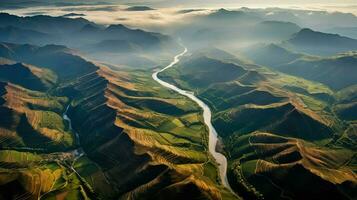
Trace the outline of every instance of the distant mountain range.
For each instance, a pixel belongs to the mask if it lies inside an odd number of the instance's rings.
[[[43,45],[48,44],[54,44],[65,45],[77,49],[91,57],[96,59],[105,61],[108,57],[113,63],[123,65],[132,65],[134,60],[139,65],[133,67],[149,67],[155,65],[148,57],[155,57],[159,54],[164,55],[171,55],[177,52],[179,47],[175,40],[168,36],[159,33],[149,32],[138,29],[131,29],[121,24],[113,25],[106,27],[102,26],[81,18],[56,17],[46,16],[20,17],[4,13],[0,13],[0,41],[14,43]],[[115,58],[123,58],[120,54],[125,54],[128,58],[128,53],[133,61],[128,61],[124,59],[119,60]],[[106,55],[110,52],[110,55]],[[118,54],[115,56],[111,55]]]
[[[293,52],[287,49],[276,44],[258,44],[245,49],[244,49],[243,53],[250,59],[254,61],[257,64],[268,66],[274,68],[276,68],[283,64],[289,63],[296,60],[296,59],[300,58],[305,55],[299,53]]]
[[[336,90],[340,90],[353,85],[357,84],[357,68],[356,52],[342,53],[338,55],[330,57],[324,57],[312,56],[307,54],[297,53],[276,44],[271,44],[267,45],[257,45],[246,50],[244,53],[248,58],[258,64],[263,65],[282,72],[296,76],[302,77],[306,79],[316,81],[325,84],[331,88]],[[322,50],[327,48],[321,47]]]
[[[357,26],[355,27],[338,27],[326,29],[325,32],[328,32],[335,33],[349,37],[355,39],[357,39]]]
[[[357,84],[357,51],[356,53],[344,54],[328,58],[321,58],[311,59],[307,58],[299,59],[295,61],[281,65],[277,69],[283,72],[293,75],[303,77],[308,80],[312,80],[323,83],[334,89],[339,90]]]
[[[106,4],[80,0],[59,2],[41,0],[24,3],[19,0],[4,0],[0,8],[23,6],[34,15],[44,13],[30,6],[60,6],[68,15],[57,17],[41,15],[26,17],[0,13],[0,199],[126,199],[171,200],[194,199],[211,200],[272,199],[276,200],[325,199],[354,200],[357,196],[356,156],[357,140],[357,40],[338,34],[319,32],[324,28],[336,27],[336,23],[353,26],[356,15],[274,8],[260,9],[241,8],[236,10],[180,9],[163,9],[163,14],[177,17],[181,23],[160,24],[160,30],[171,35],[133,28],[121,24],[101,25],[81,18],[82,13],[72,8],[80,8],[88,18],[91,11],[101,13],[117,11],[132,16],[154,16],[162,10],[130,3],[131,7],[109,6],[89,6],[84,4]],[[222,153],[227,160],[227,176],[230,188],[221,182],[221,167],[210,153],[212,145],[206,117],[210,119],[217,133],[216,151]],[[210,116],[189,98],[163,86],[153,78],[157,71],[170,65],[158,74],[159,78],[180,88],[202,100],[212,112]],[[185,46],[189,50],[170,64],[173,59]]]
[[[290,47],[298,51],[307,53],[315,55],[334,55],[338,53],[344,52],[346,51],[357,50],[357,40],[335,34],[331,34],[314,31],[310,29],[303,29],[292,36],[293,37],[284,43],[289,47]]]
[[[5,13],[0,13],[0,27],[5,27],[10,26],[18,28],[31,30],[48,34],[52,34],[58,36],[66,35],[67,34],[71,34],[74,32],[78,31],[86,25],[89,24],[95,25],[94,23],[89,21],[82,18],[78,18],[74,19],[62,17],[54,17],[42,15],[39,15],[31,17],[20,17],[12,15]]]
[[[177,34],[184,38],[187,38],[188,44],[192,41],[195,43],[201,43],[204,41],[215,41],[220,44],[229,46],[232,43],[245,45],[244,43],[272,41],[277,42],[289,39],[295,33],[302,29],[296,24],[289,22],[274,20],[267,20],[263,17],[251,12],[246,12],[242,10],[234,10],[218,9],[207,15],[204,15],[193,18],[191,23],[187,25],[179,26]]]

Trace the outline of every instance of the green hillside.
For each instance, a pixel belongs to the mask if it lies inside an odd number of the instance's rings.
[[[352,191],[356,182],[353,164],[337,170],[333,167],[349,160],[354,163],[352,158],[354,154],[350,146],[354,136],[343,131],[353,124],[349,122],[343,123],[341,119],[330,109],[336,98],[335,94],[324,85],[272,71],[266,68],[240,62],[236,65],[233,60],[226,61],[206,57],[199,52],[185,58],[180,64],[160,74],[162,78],[179,86],[193,91],[213,109],[213,123],[224,143],[224,151],[228,158],[230,165],[228,174],[231,184],[235,191],[244,198],[254,198],[283,199],[285,194],[291,198],[305,198],[317,194],[326,197],[330,195],[342,199],[351,197],[339,190]],[[306,150],[289,151],[282,148],[293,148],[286,138],[303,143],[298,148],[307,148],[318,149],[328,145],[335,145],[342,149],[339,153],[346,155],[345,160],[338,161],[334,164],[329,164],[327,168],[334,169],[338,172],[345,175],[338,182],[332,177],[336,176],[332,171],[320,169],[316,164],[304,164],[299,157],[309,157],[310,152]],[[301,188],[287,184],[296,178],[294,174],[302,174],[301,180],[310,180],[317,184],[326,185],[327,190],[323,187],[312,190],[307,189],[300,195]],[[249,147],[253,142],[250,137],[258,132],[267,132],[272,136],[259,138],[255,148]],[[326,148],[323,156],[316,155],[316,159],[323,159],[324,155],[329,159],[336,156],[333,151]],[[276,164],[281,162],[288,163],[287,167]],[[351,181],[351,185],[346,184],[340,185],[345,181]],[[311,150],[314,154],[318,153],[318,150]],[[344,98],[348,94],[341,94]],[[323,165],[319,161],[313,161]]]

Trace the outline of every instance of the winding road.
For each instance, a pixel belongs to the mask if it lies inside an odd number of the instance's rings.
[[[234,193],[229,184],[227,177],[227,161],[226,157],[222,154],[216,151],[216,146],[218,139],[218,135],[216,131],[211,122],[211,111],[209,107],[205,103],[195,96],[193,92],[181,89],[173,85],[158,78],[158,74],[166,70],[167,69],[172,67],[179,62],[181,57],[187,53],[187,48],[185,48],[183,52],[175,56],[173,61],[169,65],[162,69],[157,71],[152,74],[153,79],[163,86],[173,90],[180,94],[185,96],[196,102],[203,110],[203,115],[204,121],[207,126],[209,130],[209,151],[215,159],[219,166],[219,170],[222,184],[227,188],[234,194]]]

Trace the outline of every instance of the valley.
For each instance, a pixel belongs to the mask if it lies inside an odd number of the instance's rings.
[[[276,7],[224,6],[205,7],[200,4],[186,1],[133,2],[129,4],[111,1],[97,2],[72,1],[28,2],[24,0],[13,2],[3,1],[0,7],[0,199],[55,200],[75,199],[96,200],[159,200],[163,199],[178,200],[241,200],[272,199],[276,200],[325,199],[353,200],[357,198],[357,39],[353,31],[357,25],[357,15],[350,13],[314,9],[282,6],[277,0]]]
[[[217,148],[216,148],[218,140],[218,135],[211,123],[211,111],[209,107],[203,102],[195,96],[193,92],[183,90],[176,87],[175,86],[163,81],[158,78],[158,74],[165,71],[165,70],[170,68],[175,65],[180,61],[179,58],[183,56],[188,52],[187,48],[185,48],[184,52],[176,56],[175,57],[173,62],[169,65],[161,70],[154,73],[153,75],[153,79],[162,85],[179,93],[191,99],[195,102],[202,108],[203,112],[203,116],[205,124],[208,128],[208,133],[209,131],[208,138],[208,145],[209,151],[214,158],[218,165],[220,175],[222,184],[232,192],[234,193],[229,184],[227,177],[227,160],[224,155],[218,152],[217,153]]]

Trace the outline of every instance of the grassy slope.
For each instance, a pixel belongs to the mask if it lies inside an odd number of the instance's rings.
[[[277,69],[285,73],[293,75],[302,77],[306,79],[316,81],[325,84],[331,88],[337,91],[347,87],[352,86],[357,84],[357,70],[355,66],[357,65],[357,53],[346,53],[337,56],[325,58],[311,58],[299,59],[289,63],[279,66]]]
[[[30,69],[31,73],[26,71],[32,78],[37,77],[41,83],[48,83],[53,74],[48,69],[54,72],[59,79],[40,87],[32,87],[33,81],[28,82],[15,79],[5,79],[13,83],[5,83],[1,85],[1,112],[7,116],[1,122],[2,146],[12,151],[3,151],[5,156],[0,159],[5,166],[0,167],[5,181],[1,183],[4,189],[11,191],[5,198],[14,198],[24,194],[33,199],[41,195],[43,199],[64,198],[94,198],[98,195],[103,198],[141,198],[150,196],[154,198],[163,198],[171,195],[173,199],[180,199],[190,193],[192,197],[210,199],[234,199],[234,197],[218,183],[218,177],[215,164],[206,152],[207,132],[203,124],[200,110],[191,101],[163,88],[151,79],[151,72],[140,71],[116,72],[106,68],[100,68],[71,53],[68,49],[57,46],[36,47],[2,44],[2,57],[39,64],[42,68],[26,65],[16,66],[22,69]],[[74,148],[74,134],[68,131],[68,125],[63,121],[62,116],[68,98],[72,100],[70,114],[74,128],[79,132],[83,148],[88,155],[74,161],[73,154],[64,152],[68,148]],[[15,155],[21,159],[8,161],[6,159]],[[38,151],[52,152],[35,157]],[[79,174],[74,174],[70,167],[72,164]],[[46,188],[39,188],[39,182],[47,184]],[[47,90],[48,94],[28,89]],[[13,64],[3,58],[2,64]],[[64,69],[60,66],[66,66],[72,70]],[[29,54],[37,54],[32,57],[25,56]],[[49,175],[55,170],[56,176]],[[43,181],[38,182],[37,177]]]
[[[43,151],[55,151],[61,149],[65,149],[73,146],[73,137],[66,126],[65,122],[62,118],[62,113],[64,109],[64,105],[67,101],[67,98],[63,97],[54,97],[41,92],[33,91],[8,83],[1,83],[1,100],[2,102],[0,108],[2,116],[7,116],[0,121],[1,145],[2,148],[20,148],[24,147],[37,148]]]
[[[270,141],[261,141],[258,145],[262,150],[255,149],[241,139],[257,131],[267,131],[287,138],[292,137],[314,142],[315,148],[319,149],[321,144],[332,143],[334,133],[339,140],[344,137],[351,139],[344,132],[349,125],[342,124],[331,109],[331,102],[335,97],[333,92],[325,86],[294,77],[274,72],[262,67],[253,67],[254,71],[250,71],[250,65],[236,66],[236,69],[230,64],[202,57],[198,58],[194,55],[186,59],[177,66],[163,73],[161,77],[189,90],[196,91],[198,95],[208,103],[213,110],[213,123],[222,137],[225,144],[225,149],[230,161],[230,179],[233,183],[233,187],[245,198],[259,198],[263,195],[270,198],[282,198],[279,187],[290,191],[290,197],[302,198],[302,196],[293,196],[300,194],[301,187],[286,188],[286,183],[292,180],[291,174],[300,173],[307,179],[311,178],[315,181],[328,185],[331,189],[329,194],[346,198],[345,191],[352,192],[356,181],[356,176],[352,170],[355,164],[347,165],[343,169],[334,167],[351,161],[354,154],[352,150],[341,150],[338,155],[328,148],[324,148],[324,154],[313,157],[314,163],[303,163],[295,168],[298,159],[289,156],[296,153],[292,152],[283,152],[289,155],[284,162],[289,163],[293,170],[280,166],[282,170],[276,170],[256,171],[254,165],[262,166],[262,162],[257,162],[257,158],[261,156],[259,152],[267,151],[268,155],[275,158],[279,156],[277,151],[283,151],[278,145],[275,150],[270,150]],[[307,195],[325,194],[323,188],[315,188],[315,191],[307,190],[301,193]],[[265,173],[268,179],[251,180],[246,178],[256,174],[259,175]],[[308,157],[310,151],[298,151],[302,155]],[[272,162],[270,158],[262,155],[262,159]],[[336,145],[348,146],[337,140]],[[348,184],[343,181],[352,181],[352,185],[344,187]],[[343,153],[345,160],[337,160]],[[338,184],[333,176],[341,178]],[[283,180],[271,182],[277,177]],[[300,147],[310,146],[303,142]],[[239,163],[242,158],[246,159],[244,163]],[[344,193],[339,192],[340,184]],[[289,145],[283,140],[281,145]],[[344,174],[343,176],[334,174],[334,169],[336,173]],[[281,177],[280,173],[285,173],[287,176]],[[334,163],[326,166],[324,162]],[[199,85],[195,81],[205,83]],[[259,154],[254,156],[254,152]]]
[[[64,87],[64,93],[73,97],[70,111],[70,115],[74,123],[74,127],[80,134],[82,145],[91,160],[97,163],[104,173],[110,185],[105,181],[92,180],[97,191],[102,197],[108,198],[119,197],[126,198],[130,197],[143,198],[149,196],[153,198],[163,198],[169,194],[173,199],[178,199],[187,195],[186,192],[190,192],[193,198],[219,199],[223,196],[228,199],[233,198],[230,194],[219,185],[215,166],[207,152],[207,132],[203,124],[199,108],[187,99],[163,88],[152,80],[151,72],[141,71],[114,72],[106,68],[100,69],[79,79]],[[94,170],[85,176],[89,179],[93,179],[98,170]],[[108,187],[112,187],[112,191],[108,192]]]

